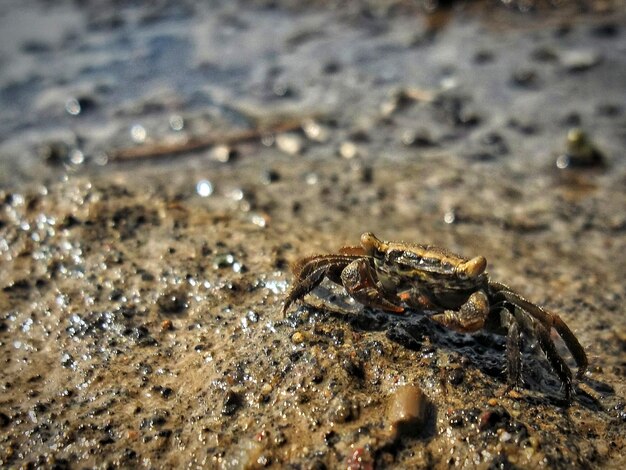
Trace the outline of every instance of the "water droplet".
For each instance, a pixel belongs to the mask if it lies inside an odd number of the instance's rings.
[[[108,162],[108,156],[105,152],[100,152],[94,156],[93,160],[95,164],[102,166],[106,165]]]
[[[199,181],[196,185],[196,191],[199,196],[203,197],[207,197],[213,194],[214,188],[212,183],[208,180],[203,179]]]
[[[451,224],[455,222],[456,216],[454,210],[448,210],[444,215],[444,222],[448,224]]]
[[[557,157],[556,164],[557,168],[561,169],[565,169],[569,167],[570,163],[570,159],[568,155],[566,155],[562,154]]]
[[[33,320],[31,319],[27,319],[22,325],[22,331],[24,332],[28,332],[31,328],[33,324]]]
[[[242,189],[238,188],[235,188],[228,193],[228,197],[233,200],[236,201],[240,201],[244,198],[244,194]]]
[[[219,269],[224,268],[229,266],[233,266],[233,263],[235,263],[235,259],[233,255],[229,253],[224,253],[226,254],[221,254],[216,256],[214,260],[213,264],[216,269]]]
[[[308,139],[319,142],[325,142],[329,139],[329,135],[328,129],[319,124],[317,121],[310,119],[303,122],[302,128],[304,132]]]
[[[308,173],[305,177],[305,182],[309,185],[316,185],[319,179],[317,174],[315,173]]]
[[[261,137],[261,141],[262,145],[267,146],[265,147],[270,147],[274,144],[275,140],[275,136],[272,134],[266,134]]]
[[[184,127],[184,120],[182,116],[178,115],[171,115],[169,119],[169,124],[171,129],[175,131],[181,131]]]
[[[265,287],[270,290],[273,294],[278,294],[276,295],[286,292],[287,288],[288,285],[286,280],[269,280],[265,282]]]
[[[263,215],[254,214],[251,218],[252,223],[260,227],[265,227],[267,223],[265,217],[261,216]]]
[[[84,161],[84,156],[83,152],[77,149],[75,149],[71,151],[69,158],[70,162],[75,165],[79,165],[83,163]]]
[[[67,113],[73,116],[76,116],[80,114],[81,110],[81,106],[79,101],[75,98],[71,98],[66,101],[65,105],[65,109]]]
[[[147,136],[147,132],[146,130],[142,125],[138,124],[134,124],[131,128],[131,132],[130,130],[132,140],[136,143],[141,143],[145,142]]]

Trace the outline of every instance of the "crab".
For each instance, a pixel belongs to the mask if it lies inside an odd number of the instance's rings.
[[[570,404],[572,395],[572,372],[557,350],[551,336],[552,328],[559,334],[576,362],[578,379],[582,378],[588,365],[587,355],[577,338],[560,316],[532,303],[502,283],[491,281],[486,271],[487,260],[482,256],[466,258],[435,246],[378,240],[374,234],[368,232],[361,235],[360,246],[342,247],[337,254],[317,255],[301,259],[293,267],[295,280],[284,302],[283,315],[287,312],[290,306],[316,288],[325,278],[343,287],[349,295],[362,305],[401,315],[408,308],[430,313],[430,320],[458,332],[471,333],[483,330],[506,336],[508,389],[519,387],[521,379],[521,347],[522,335],[536,338],[550,365],[564,387],[566,400]]]

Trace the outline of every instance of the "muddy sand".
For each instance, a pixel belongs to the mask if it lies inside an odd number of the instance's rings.
[[[9,468],[433,468],[624,468],[626,429],[626,260],[626,10],[621,2],[584,2],[556,7],[545,2],[445,2],[451,7],[431,10],[432,3],[389,1],[357,2],[245,2],[158,2],[150,7],[131,2],[8,2],[0,16],[0,355],[0,467]],[[282,303],[294,279],[289,266],[301,257],[332,252],[357,242],[365,230],[387,239],[440,245],[468,257],[485,255],[490,276],[564,318],[588,354],[590,364],[568,407],[561,383],[532,336],[523,337],[522,386],[507,391],[506,338],[487,332],[457,334],[429,320],[431,312],[411,309],[399,316],[355,303],[341,287],[326,281],[283,316]],[[551,338],[573,372],[576,364],[554,330]]]

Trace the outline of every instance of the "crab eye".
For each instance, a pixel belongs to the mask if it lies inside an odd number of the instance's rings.
[[[374,234],[370,232],[366,232],[361,235],[361,244],[364,249],[368,255],[373,256],[377,258],[383,258],[385,255],[384,246],[383,242],[376,238]]]
[[[462,275],[472,278],[477,277],[485,271],[486,265],[486,259],[482,256],[478,256],[466,262],[461,264],[457,268],[457,272]]]

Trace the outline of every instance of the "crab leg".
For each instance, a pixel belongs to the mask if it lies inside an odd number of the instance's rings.
[[[548,312],[526,300],[521,296],[515,293],[503,284],[492,282],[490,287],[511,303],[518,306],[527,312],[543,324],[548,331],[553,328],[558,332],[576,362],[578,369],[576,376],[581,379],[588,365],[588,359],[582,346],[574,334],[560,317],[556,314]]]
[[[507,355],[507,372],[509,384],[510,387],[517,387],[520,385],[521,375],[521,332],[518,323],[515,318],[513,313],[506,307],[503,307],[500,313],[501,321],[502,325],[507,328],[507,343],[506,347]]]
[[[351,263],[355,258],[354,256],[344,255],[329,255],[325,256],[316,256],[304,259],[295,264],[293,269],[296,279],[284,302],[283,311],[284,315],[293,302],[302,298],[320,284],[325,277],[329,278],[332,282],[341,283],[340,275],[345,266]]]
[[[577,365],[578,369],[576,376],[579,380],[583,377],[588,365],[588,358],[582,346],[574,334],[560,317],[558,314],[553,314],[553,327],[559,334],[568,348],[574,359]]]
[[[535,337],[546,356],[551,366],[565,387],[566,401],[571,403],[572,387],[572,375],[571,371],[563,359],[559,354],[553,342],[550,337],[549,329],[530,313],[521,306],[513,304],[514,315],[516,320],[526,334]]]
[[[396,313],[400,313],[404,312],[404,308],[397,303],[399,299],[390,297],[383,289],[381,285],[377,282],[371,265],[368,259],[358,258],[343,269],[341,275],[341,280],[343,285],[349,294],[356,300],[364,305]]]
[[[364,247],[358,246],[345,246],[339,249],[339,253],[343,255],[352,255],[362,257],[367,256],[367,254],[363,248]]]

